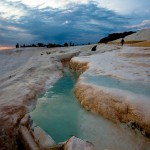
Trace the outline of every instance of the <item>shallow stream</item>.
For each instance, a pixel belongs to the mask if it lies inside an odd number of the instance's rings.
[[[31,117],[36,123],[39,126],[47,132],[56,142],[60,142],[64,141],[68,139],[73,135],[78,137],[82,139],[85,139],[92,142],[95,146],[97,150],[141,150],[146,149],[146,150],[150,149],[150,141],[142,136],[142,135],[135,132],[131,130],[124,125],[123,124],[117,125],[106,119],[102,117],[87,111],[83,108],[81,106],[74,94],[74,86],[77,80],[78,76],[77,74],[73,73],[66,69],[63,77],[51,88],[45,93],[41,95],[38,99],[37,105],[35,110],[30,113]]]

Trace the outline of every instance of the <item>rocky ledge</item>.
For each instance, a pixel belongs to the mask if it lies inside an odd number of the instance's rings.
[[[78,81],[75,88],[75,93],[82,106],[84,106],[86,109],[104,116],[104,117],[113,121],[118,122],[127,123],[127,125],[134,129],[138,129],[145,137],[150,137],[150,112],[149,108],[150,104],[150,97],[146,95],[140,94],[140,91],[136,93],[129,90],[120,89],[119,87],[112,88],[111,86],[105,86],[95,82],[99,81],[89,82],[87,75],[92,76],[93,79],[100,75],[104,76],[111,77],[125,81],[132,82],[132,81],[141,83],[141,88],[144,83],[149,83],[150,79],[149,68],[148,62],[150,62],[149,48],[145,49],[146,48],[137,48],[126,47],[114,50],[110,52],[107,52],[100,54],[88,56],[81,56],[72,58],[70,62],[70,68],[76,71],[83,72]],[[147,89],[150,87],[148,85]]]
[[[69,139],[68,140],[61,143],[57,143],[49,136],[51,135],[47,135],[45,131],[43,130],[33,122],[28,114],[26,114],[20,122],[19,129],[19,140],[22,146],[21,148],[23,148],[29,150],[94,150],[94,145],[91,143],[87,141],[84,141],[74,136],[73,136]]]

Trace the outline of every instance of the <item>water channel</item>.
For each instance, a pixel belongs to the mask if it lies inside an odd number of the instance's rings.
[[[115,124],[108,120],[102,117],[87,111],[83,108],[81,106],[74,94],[74,86],[77,80],[78,76],[76,73],[73,73],[66,69],[63,77],[52,87],[45,93],[41,95],[38,99],[37,105],[35,110],[30,113],[31,117],[36,123],[39,126],[47,132],[57,143],[64,141],[68,139],[73,135],[78,137],[92,142],[95,146],[97,150],[128,150],[140,150],[146,149],[146,150],[150,149],[150,143],[149,139],[144,138],[141,134],[136,133],[124,125],[122,124]]]

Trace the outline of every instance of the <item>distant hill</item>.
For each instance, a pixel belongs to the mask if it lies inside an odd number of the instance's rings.
[[[123,38],[136,32],[130,31],[128,32],[118,33],[114,33],[110,34],[106,37],[102,38],[99,42],[100,43],[105,43],[116,40],[122,38]]]
[[[125,38],[125,42],[127,42],[134,41],[132,42],[136,41],[134,42],[143,41],[148,41],[149,40],[150,42],[150,28],[148,29],[144,29],[137,32],[131,35],[126,36]],[[112,42],[119,42],[122,40],[120,39],[116,40]]]

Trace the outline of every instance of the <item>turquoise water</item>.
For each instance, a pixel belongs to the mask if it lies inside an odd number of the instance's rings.
[[[36,109],[31,113],[32,118],[38,123],[54,138],[56,142],[59,142],[64,141],[70,137],[70,136],[77,135],[77,127],[76,129],[77,124],[78,114],[80,113],[78,110],[80,106],[73,93],[73,88],[75,83],[78,76],[77,74],[73,74],[69,72],[67,72],[53,87],[44,94],[39,97],[39,104],[38,104]]]
[[[127,150],[125,149],[131,150],[136,149],[138,150],[143,148],[148,149],[150,146],[150,142],[142,136],[134,133],[124,126],[115,124],[103,118],[85,110],[86,109],[82,108],[78,101],[75,97],[74,92],[74,85],[78,77],[78,75],[67,70],[65,70],[65,74],[56,84],[45,93],[40,96],[37,103],[36,109],[30,113],[32,119],[53,138],[56,142],[60,142],[64,141],[68,139],[74,135],[82,139],[86,139],[92,142],[95,146],[97,150],[105,149],[118,150]]]
[[[138,81],[131,81],[118,79],[110,76],[102,76],[104,75],[98,76],[92,76],[88,74],[84,74],[85,80],[85,81],[89,83],[93,83],[97,85],[100,85],[106,87],[115,88],[129,91],[135,93],[142,95],[148,96],[149,98],[150,94],[150,83],[146,82]]]

